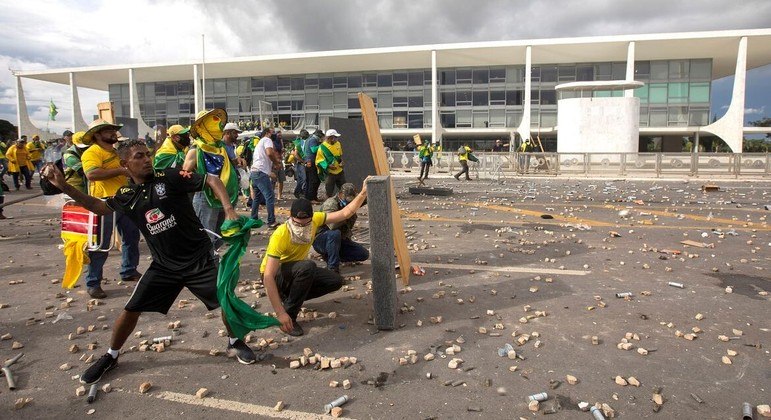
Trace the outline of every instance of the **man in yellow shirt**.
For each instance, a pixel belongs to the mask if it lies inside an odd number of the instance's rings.
[[[282,324],[281,329],[294,337],[304,335],[303,328],[295,321],[304,301],[320,297],[339,289],[342,285],[342,277],[337,273],[329,269],[318,267],[314,261],[306,259],[319,228],[326,224],[334,224],[344,221],[353,216],[366,199],[367,191],[365,180],[362,190],[356,197],[341,210],[329,213],[314,212],[310,201],[304,198],[295,199],[291,207],[289,220],[277,228],[271,236],[260,269],[265,289],[279,320]]]
[[[472,153],[472,149],[470,147],[463,145],[458,150],[458,159],[461,166],[461,171],[457,173],[454,177],[459,181],[460,176],[465,174],[465,180],[472,180],[469,176],[469,168],[468,164],[469,154]]]
[[[334,197],[336,193],[336,189],[339,190],[346,182],[343,170],[342,147],[339,141],[341,134],[334,129],[328,129],[325,134],[325,140],[319,146],[316,155],[316,165],[318,169],[319,178],[325,182],[326,198]]]
[[[32,137],[32,141],[26,144],[26,148],[29,154],[29,159],[34,169],[33,174],[36,170],[39,174],[39,171],[43,164],[43,154],[46,147],[40,140],[40,136],[36,135]]]
[[[26,189],[32,189],[31,183],[33,167],[29,159],[29,155],[26,146],[26,136],[22,136],[16,143],[9,148],[6,154],[8,161],[8,171],[12,174],[14,185],[17,192],[20,188],[20,176],[24,178]]]
[[[117,130],[123,126],[108,123],[103,120],[96,120],[90,124],[89,129],[82,138],[83,142],[87,144],[93,144],[81,155],[82,167],[88,182],[88,189],[89,195],[102,199],[115,196],[118,190],[128,184],[128,170],[120,165],[120,160],[114,146],[118,141]],[[112,218],[116,216],[115,225],[122,238],[122,261],[120,274],[123,281],[136,281],[142,276],[137,270],[139,259],[138,243],[139,239],[139,230],[124,214],[103,216],[103,223],[107,226],[112,226]],[[94,298],[103,298],[107,296],[101,287],[103,268],[108,256],[108,252],[89,251],[89,263],[86,277],[87,293]],[[101,241],[105,244],[110,244],[112,239],[112,231],[108,229]]]

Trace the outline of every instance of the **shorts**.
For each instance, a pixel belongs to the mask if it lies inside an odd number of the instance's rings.
[[[218,309],[220,305],[217,296],[217,268],[213,256],[206,256],[185,269],[177,271],[170,271],[153,262],[139,280],[131,296],[124,309],[130,312],[157,312],[166,314],[184,287],[188,288],[196,297],[204,303],[208,310]]]
[[[277,182],[284,183],[286,180],[286,172],[284,168],[281,168],[276,171],[277,178]]]

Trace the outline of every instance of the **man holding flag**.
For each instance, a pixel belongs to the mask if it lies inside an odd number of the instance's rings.
[[[339,190],[346,182],[343,170],[342,147],[338,139],[342,136],[334,129],[328,129],[325,134],[325,140],[319,147],[316,154],[316,165],[318,169],[319,178],[325,182],[326,198],[334,197],[337,188]]]

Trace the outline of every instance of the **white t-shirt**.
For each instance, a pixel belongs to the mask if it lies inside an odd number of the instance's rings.
[[[273,143],[270,137],[262,137],[256,146],[253,155],[253,163],[251,169],[252,172],[262,172],[269,175],[272,171],[272,162],[267,153],[267,149],[273,149]]]

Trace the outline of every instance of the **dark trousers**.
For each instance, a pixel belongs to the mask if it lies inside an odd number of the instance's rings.
[[[336,194],[336,189],[339,190],[345,182],[345,175],[343,170],[338,174],[327,174],[325,182],[325,189],[327,198],[332,197]]]
[[[280,269],[276,276],[276,284],[281,296],[284,308],[294,321],[305,301],[323,296],[341,288],[342,284],[342,276],[328,269],[317,267],[314,261],[308,260],[295,261],[281,264]]]
[[[466,174],[465,175],[466,180],[470,180],[469,173],[469,168],[468,164],[466,160],[461,160],[460,163],[462,168],[460,172],[455,175],[455,178],[458,179],[462,174]]]
[[[339,268],[340,262],[351,262],[366,261],[370,255],[368,250],[358,243],[348,238],[342,238],[341,231],[336,229],[334,230],[327,230],[316,235],[313,245],[314,250],[320,254],[327,262],[327,268],[332,269]]]
[[[19,172],[12,173],[14,185],[17,190],[20,188],[20,176],[23,176],[26,188],[31,189],[32,174],[27,166],[22,166],[19,168]]]
[[[306,165],[306,181],[305,198],[312,201],[318,201],[318,190],[321,182],[318,175],[315,165],[308,168]]]
[[[426,162],[421,162],[419,179],[427,179],[428,177],[431,164]]]

